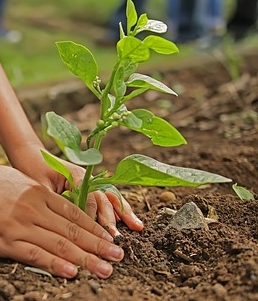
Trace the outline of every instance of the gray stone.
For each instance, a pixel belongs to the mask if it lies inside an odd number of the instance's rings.
[[[178,230],[187,229],[200,229],[209,230],[208,225],[201,211],[198,207],[194,202],[190,202],[185,204],[175,213],[171,220],[170,226]]]

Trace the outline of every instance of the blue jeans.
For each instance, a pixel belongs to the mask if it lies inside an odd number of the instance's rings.
[[[197,11],[197,17],[201,20],[203,28],[204,28],[204,33],[214,30],[225,26],[224,13],[224,4],[223,0],[199,0]]]
[[[124,0],[121,4],[117,9],[113,15],[109,24],[109,27],[108,34],[110,38],[117,40],[119,39],[119,29],[118,24],[121,22],[123,26],[124,30],[126,30],[126,6],[127,2],[128,1]],[[146,1],[147,0],[133,0],[138,16],[144,13],[144,8]]]
[[[182,42],[189,40],[198,38],[206,35],[208,31],[215,27],[224,25],[223,11],[223,0],[168,0],[168,13],[169,25],[173,31],[177,32],[177,41]]]

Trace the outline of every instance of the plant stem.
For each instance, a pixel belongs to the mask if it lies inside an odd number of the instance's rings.
[[[110,93],[110,91],[113,85],[115,75],[120,64],[120,60],[118,60],[115,65],[113,69],[112,73],[108,82],[103,92],[101,99],[101,119],[104,119],[104,116],[105,110],[103,110],[103,102],[105,102],[108,96],[108,93]]]
[[[78,199],[78,204],[79,208],[85,211],[87,199],[89,191],[90,185],[89,185],[93,172],[95,165],[89,165],[86,170],[82,183],[80,189]],[[103,133],[99,132],[96,136],[93,148],[100,150],[99,149],[101,144],[102,136],[103,138]]]

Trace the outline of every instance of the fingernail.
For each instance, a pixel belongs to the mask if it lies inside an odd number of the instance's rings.
[[[143,223],[134,213],[132,214],[135,222],[140,225],[143,225]]]
[[[105,278],[109,277],[112,273],[113,269],[111,265],[103,261],[104,262],[102,262],[97,265],[97,269],[96,274],[101,278]]]
[[[117,230],[115,230],[114,237],[122,236],[122,234]]]
[[[63,269],[64,273],[64,277],[71,278],[75,276],[76,276],[77,272],[78,274],[78,269],[72,264],[65,264]]]
[[[103,232],[102,237],[103,239],[109,242],[113,242],[113,238],[109,233],[105,232]]]
[[[123,249],[115,245],[113,245],[109,247],[109,255],[115,260],[121,260],[123,258],[124,254],[124,253]]]

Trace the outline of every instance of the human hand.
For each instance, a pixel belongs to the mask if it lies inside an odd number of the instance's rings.
[[[113,193],[109,191],[104,193],[100,191],[96,191],[89,194],[86,204],[86,212],[92,219],[97,220],[99,224],[103,226],[113,237],[120,234],[116,226],[116,222],[120,220],[124,222],[131,230],[140,231],[143,229],[143,224],[141,220],[135,215],[129,203],[122,197],[123,208],[120,199]],[[74,179],[75,183],[80,184],[85,172],[86,171],[82,168],[69,162],[62,160],[62,162],[70,171]],[[67,181],[64,185],[65,189],[69,189]],[[60,186],[61,181],[59,179],[59,183],[56,183],[55,186]],[[56,181],[57,177],[54,178]]]
[[[108,191],[104,193],[100,191],[97,191],[89,194],[86,207],[86,213],[95,220],[96,219],[100,225],[101,225],[113,236],[121,235],[116,226],[116,222],[122,220],[131,230],[140,231],[143,229],[143,224],[141,220],[134,214],[131,207],[127,201],[122,197],[123,208],[118,197],[113,193]]]
[[[119,199],[116,195],[110,192],[105,193],[98,191],[90,193],[86,204],[86,213],[93,219],[99,222],[99,224],[106,228],[112,236],[116,236],[120,234],[116,226],[116,222],[120,220],[126,224],[131,230],[140,231],[143,229],[143,224],[133,212],[131,207],[125,199],[122,200],[123,204],[123,209]],[[25,151],[20,149],[19,154],[25,153],[27,158],[29,158],[30,162],[26,162],[26,160],[19,160],[19,166],[15,166],[37,181],[48,187],[59,194],[71,188],[67,180],[59,173],[50,168],[41,155],[39,145],[28,145]],[[60,158],[55,157],[60,161],[68,168],[73,177],[75,184],[79,185],[84,177],[85,169]],[[31,170],[31,164],[32,160],[34,168]]]
[[[1,166],[0,171],[1,176],[0,181],[1,188],[0,197],[0,257],[9,258],[46,270],[55,275],[68,278],[74,277],[77,273],[76,264],[87,269],[101,278],[106,278],[110,276],[112,272],[112,265],[101,259],[102,258],[113,261],[120,261],[124,254],[122,249],[112,243],[112,238],[103,228],[77,207],[45,186],[40,184],[13,168]]]

